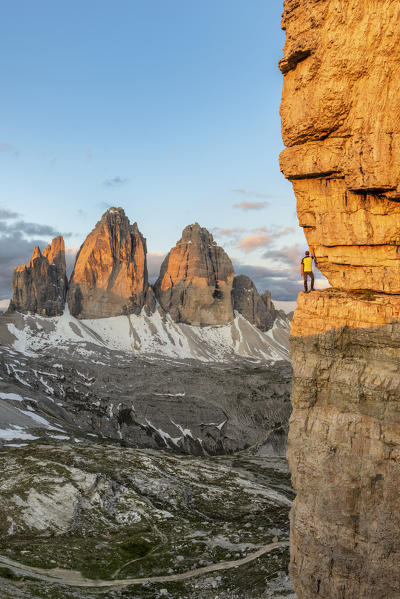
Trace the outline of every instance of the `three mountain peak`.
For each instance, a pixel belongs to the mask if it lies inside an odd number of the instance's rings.
[[[63,237],[57,237],[42,253],[37,246],[29,264],[15,268],[13,278],[13,296],[9,311],[32,312],[47,316],[62,315],[66,302],[72,315],[81,319],[93,319],[133,313],[138,314],[144,309],[148,315],[159,309],[169,313],[174,321],[198,326],[226,324],[234,318],[234,310],[238,311],[253,324],[262,330],[269,330],[275,318],[275,310],[268,292],[260,297],[251,279],[242,275],[235,277],[232,262],[226,253],[214,240],[212,235],[197,223],[187,226],[183,231],[181,238],[164,259],[157,281],[152,287],[148,281],[146,240],[140,232],[136,223],[131,224],[123,209],[112,207],[104,214],[81,246],[69,282],[66,276],[65,251]]]

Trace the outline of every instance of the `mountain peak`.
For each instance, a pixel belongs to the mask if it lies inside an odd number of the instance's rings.
[[[130,313],[139,313],[143,307],[148,289],[148,279],[146,257],[146,241],[140,232],[136,223],[131,224],[123,209],[112,207],[104,213],[102,217],[80,248],[70,282],[70,287],[68,299],[69,307],[72,314],[81,318],[96,318],[114,316]]]
[[[232,263],[225,251],[215,243],[212,236],[208,230],[195,223],[184,228],[181,238],[168,254],[161,267],[161,271],[154,287],[155,294],[163,309],[170,313],[175,322],[183,322],[194,325],[225,324],[233,319],[231,292],[234,273]]]
[[[31,266],[33,262],[33,261],[37,259],[42,257],[42,255],[39,245],[35,246],[30,263]]]
[[[64,309],[67,286],[64,241],[60,235],[54,239],[45,249],[42,254],[39,246],[35,246],[30,263],[15,268],[13,276],[13,297],[10,303],[9,311],[32,312],[47,316],[54,316],[62,314]]]

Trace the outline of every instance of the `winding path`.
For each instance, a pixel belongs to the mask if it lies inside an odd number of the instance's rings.
[[[164,576],[157,576],[116,580],[101,580],[89,579],[82,576],[80,572],[58,568],[50,569],[45,569],[28,566],[0,555],[0,567],[4,567],[13,571],[16,575],[35,578],[45,582],[56,583],[74,587],[125,587],[133,585],[139,585],[147,583],[163,583],[181,581],[205,574],[237,567],[241,566],[250,562],[275,549],[288,546],[290,541],[282,541],[269,544],[239,560],[223,561],[203,567],[187,571],[183,573]]]

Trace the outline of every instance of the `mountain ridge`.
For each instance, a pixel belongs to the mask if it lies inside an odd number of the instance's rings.
[[[146,240],[139,230],[137,223],[131,224],[123,209],[113,207],[106,211],[82,244],[77,254],[74,267],[68,282],[66,276],[64,239],[58,236],[43,253],[36,246],[30,263],[14,268],[13,285],[13,296],[8,312],[35,313],[50,317],[63,314],[66,304],[71,315],[79,319],[89,319],[115,317],[130,314],[140,314],[144,309],[148,317],[160,308],[171,317],[174,322],[197,326],[226,325],[234,320],[234,310],[238,311],[252,324],[264,332],[271,329],[278,314],[285,319],[284,314],[276,311],[268,292],[260,296],[253,282],[243,275],[235,276],[232,262],[227,254],[214,240],[212,235],[197,223],[185,227],[181,237],[163,261],[158,278],[153,286],[149,284],[147,265],[147,249]],[[57,269],[57,301],[54,301],[53,262]]]

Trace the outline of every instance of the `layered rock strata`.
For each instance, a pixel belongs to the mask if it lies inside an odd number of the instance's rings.
[[[31,312],[46,316],[52,316],[61,315],[64,310],[67,285],[64,241],[62,237],[58,236],[41,252],[40,248],[36,245],[30,263],[15,268],[13,275],[13,297],[10,303],[9,312],[18,311],[24,313]]]
[[[398,491],[400,484],[400,163],[399,59],[400,55],[399,2],[384,0],[380,3],[351,1],[286,0],[282,23],[287,32],[284,56],[280,64],[284,77],[281,109],[283,138],[287,148],[281,153],[281,169],[292,183],[297,199],[297,213],[309,244],[315,248],[319,269],[328,277],[333,289],[300,296],[292,324],[293,393],[288,458],[297,495],[291,514],[291,577],[298,599],[327,598],[396,599],[400,592],[400,497]]]
[[[274,322],[277,314],[275,309],[269,292],[267,290],[261,297],[252,281],[247,275],[237,275],[233,281],[232,296],[233,308],[245,317],[244,318],[262,331],[266,331],[272,328]]]
[[[171,314],[174,321],[187,323],[193,325],[212,325],[225,324],[233,319],[233,311],[231,295],[234,273],[232,263],[225,251],[217,245],[212,236],[206,229],[196,223],[185,228],[181,238],[167,256],[162,264],[160,274],[154,286],[155,294],[162,308]]]
[[[70,282],[68,294],[68,303],[70,311],[76,317],[89,319],[122,315],[132,313],[138,314],[146,303],[150,309],[154,309],[154,302],[149,289],[146,256],[146,241],[140,232],[136,223],[131,225],[122,208],[111,208],[102,217],[80,248]]]

